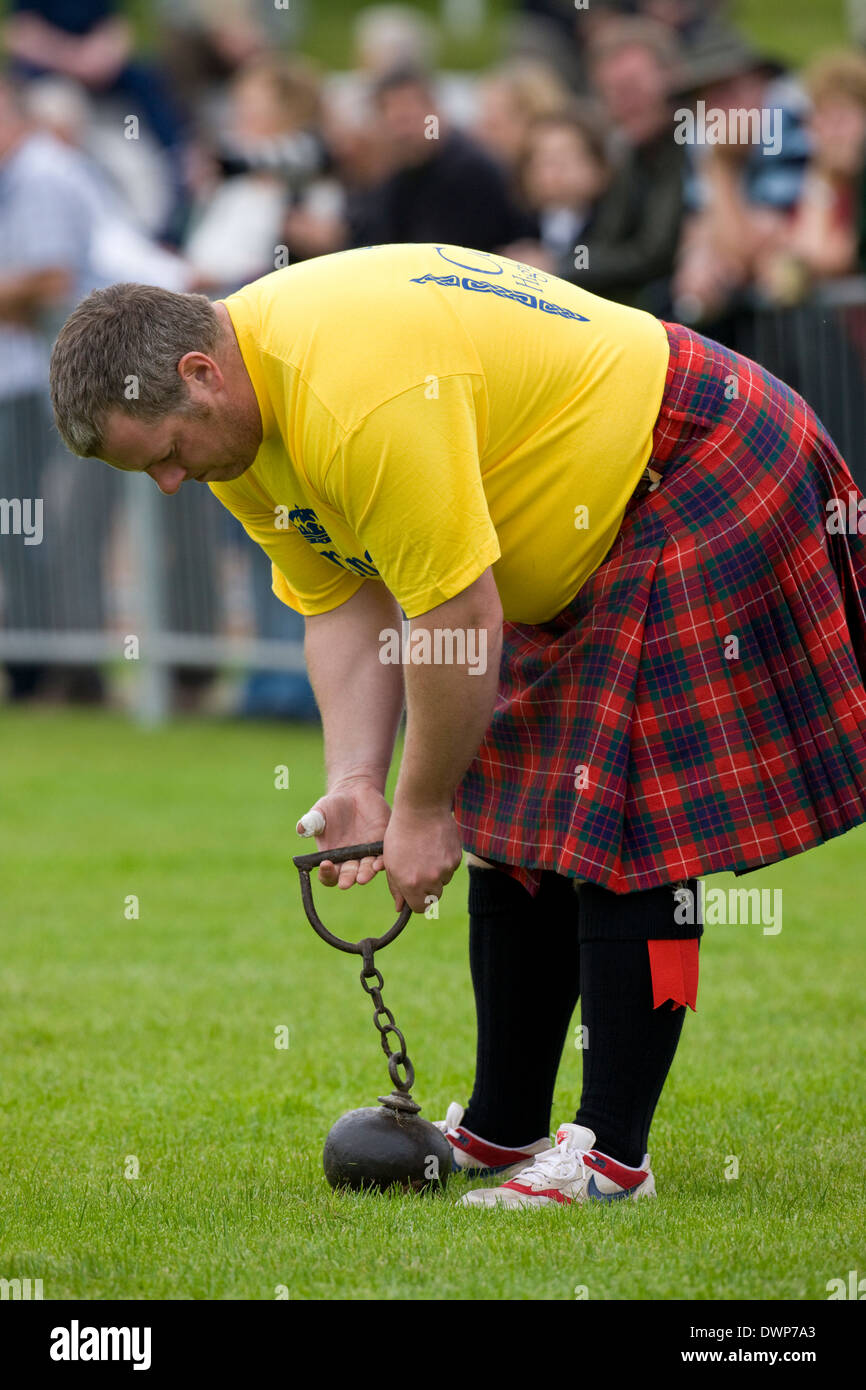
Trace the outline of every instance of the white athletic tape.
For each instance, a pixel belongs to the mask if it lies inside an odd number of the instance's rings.
[[[300,833],[305,837],[315,837],[320,836],[324,833],[326,824],[323,814],[318,810],[311,810],[300,818],[300,823],[303,828]]]

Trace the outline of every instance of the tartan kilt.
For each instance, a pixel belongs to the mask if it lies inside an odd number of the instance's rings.
[[[535,893],[543,870],[595,883],[621,895],[719,871],[745,872],[815,847],[866,819],[866,536],[828,526],[829,499],[840,499],[847,515],[862,497],[832,439],[802,398],[754,362],[680,326],[666,324],[671,356],[649,464],[663,474],[657,489],[630,501],[611,551],[564,611],[543,624],[505,623],[498,700],[487,735],[455,795],[454,810],[466,849],[500,865]]]

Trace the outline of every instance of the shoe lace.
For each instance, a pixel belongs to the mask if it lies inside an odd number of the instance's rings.
[[[532,1165],[520,1172],[515,1180],[522,1184],[528,1181],[533,1185],[546,1181],[558,1181],[574,1179],[578,1165],[583,1179],[587,1176],[586,1158],[591,1151],[580,1148],[569,1148],[560,1143],[538,1155]]]

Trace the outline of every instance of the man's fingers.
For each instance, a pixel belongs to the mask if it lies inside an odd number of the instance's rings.
[[[362,859],[356,881],[360,884],[364,884],[372,880],[378,872],[382,870],[384,866],[384,860],[382,856],[376,857],[367,857]]]
[[[319,867],[319,881],[326,886],[338,886],[342,888],[349,888],[355,881],[355,875],[359,865],[359,861],[348,861],[337,866],[331,861],[325,860]]]
[[[359,861],[355,860],[348,861],[338,866],[325,859],[319,867],[319,881],[327,887],[338,885],[342,890],[357,884],[363,885],[372,880],[384,867],[384,859],[382,855],[375,858],[366,857]]]
[[[386,875],[390,891],[394,899],[395,906],[398,912],[402,911],[406,901],[401,891],[396,886],[390,875],[386,869]]]
[[[339,879],[339,888],[346,889],[350,887],[355,883],[360,865],[360,861],[354,860],[352,861],[347,861],[340,866]]]
[[[319,882],[326,886],[333,886],[337,883],[338,877],[338,871],[336,866],[330,861],[324,860],[319,867]]]

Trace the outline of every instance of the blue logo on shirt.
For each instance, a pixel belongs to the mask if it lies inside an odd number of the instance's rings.
[[[325,529],[321,524],[312,508],[302,508],[296,505],[289,513],[289,520],[306,540],[313,544],[330,544],[330,538]]]
[[[332,544],[331,538],[311,507],[302,508],[296,505],[288,514],[289,520],[308,543],[315,546]],[[379,572],[373,562],[369,551],[365,550],[363,559],[356,557],[343,557],[335,550],[321,550],[316,552],[337,566],[365,577],[379,577]]]
[[[581,322],[590,322],[587,317],[534,294],[466,276],[448,275],[438,276],[429,273],[423,276],[412,278],[411,283],[434,283],[448,287],[461,287],[466,290],[493,294],[498,297],[508,299],[528,307],[537,309],[545,313]]]

